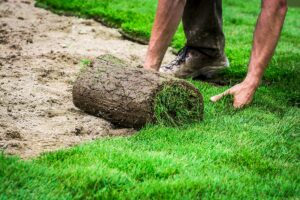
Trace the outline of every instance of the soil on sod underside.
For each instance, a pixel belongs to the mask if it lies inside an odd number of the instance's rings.
[[[93,115],[101,117],[122,127],[141,128],[148,124],[159,124],[165,126],[182,126],[197,122],[199,123],[203,117],[203,97],[196,87],[184,80],[160,73],[130,66],[125,62],[109,54],[106,54],[99,57],[82,70],[74,84],[73,91],[73,101],[76,106],[84,111]]]

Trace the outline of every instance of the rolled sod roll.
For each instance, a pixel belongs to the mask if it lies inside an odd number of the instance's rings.
[[[74,84],[73,89],[73,101],[75,106],[88,113],[105,119],[118,126],[136,128],[140,128],[149,123],[153,124],[156,123],[168,126],[178,126],[201,121],[203,117],[203,99],[201,93],[191,84],[186,81],[156,72],[150,71],[135,67],[130,67],[123,61],[110,55],[103,55],[94,60],[91,64],[82,70]]]

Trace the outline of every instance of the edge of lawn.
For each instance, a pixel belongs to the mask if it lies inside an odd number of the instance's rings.
[[[100,14],[97,16],[93,15],[85,14],[79,11],[68,11],[58,8],[54,8],[51,6],[45,3],[44,3],[37,0],[35,2],[35,7],[37,7],[45,9],[59,15],[68,16],[73,16],[88,19],[92,19],[100,23],[105,26],[118,29],[119,32],[124,38],[137,43],[146,45],[150,42],[149,41],[150,36],[145,33],[140,32],[142,31],[137,31],[126,29],[122,27],[122,22],[119,22],[112,17],[105,15],[100,15]],[[174,54],[175,53],[175,49],[173,49]]]

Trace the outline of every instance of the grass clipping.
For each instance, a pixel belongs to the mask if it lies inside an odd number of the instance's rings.
[[[162,89],[156,95],[154,102],[154,111],[155,123],[165,126],[170,126],[177,127],[190,124],[200,122],[203,118],[203,100],[201,95],[199,95],[198,91],[188,89],[181,84],[175,83],[173,84],[165,84]]]

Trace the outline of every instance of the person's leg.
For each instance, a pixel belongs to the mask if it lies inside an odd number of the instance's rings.
[[[225,41],[224,34],[222,28],[222,0],[187,0],[183,16],[183,24],[185,33],[187,40],[186,46],[193,48],[196,50],[214,57],[223,56],[224,52]]]
[[[185,33],[187,40],[186,46],[179,53],[177,57],[170,63],[161,67],[159,72],[161,72],[173,75],[179,78],[192,78],[200,76],[202,77],[211,78],[219,72],[229,66],[229,62],[224,53],[225,40],[222,28],[222,0],[187,0],[183,15],[183,24]]]

